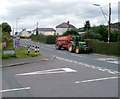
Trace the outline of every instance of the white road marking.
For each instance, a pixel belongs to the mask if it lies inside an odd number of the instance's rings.
[[[78,55],[71,53],[71,55],[82,58],[87,58],[84,56]]]
[[[110,77],[104,78],[94,79],[81,81],[76,81],[75,83],[77,84],[82,83],[93,82],[97,81],[108,80],[113,79],[120,78],[120,77],[116,76],[118,77]]]
[[[26,87],[24,88],[20,88],[10,89],[4,90],[0,90],[0,93],[5,92],[16,91],[21,90],[25,90],[30,89],[30,87]]]
[[[118,59],[112,58],[99,58],[94,60],[97,60],[102,61],[115,64],[119,64]]]
[[[85,66],[89,68],[95,69],[101,71],[105,71],[112,74],[120,74],[120,72],[116,71],[112,71],[109,69],[99,67],[92,65],[87,64],[75,61],[74,61],[67,59],[56,56],[54,56],[58,59],[63,60],[68,62],[72,62],[80,65]]]
[[[77,72],[77,71],[70,68],[57,68],[59,69],[54,69],[48,70],[38,71],[26,73],[16,74],[18,76],[23,75],[21,76],[25,75],[29,75],[42,74],[47,74],[60,73],[73,72]]]

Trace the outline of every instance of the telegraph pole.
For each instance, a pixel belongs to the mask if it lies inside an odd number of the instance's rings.
[[[36,35],[38,35],[38,23],[37,21],[36,31]]]
[[[16,34],[18,34],[17,28],[18,26],[18,22],[19,18],[16,18]]]
[[[110,34],[111,30],[110,29],[111,17],[111,3],[109,3],[109,14],[108,27],[108,44],[110,41]]]

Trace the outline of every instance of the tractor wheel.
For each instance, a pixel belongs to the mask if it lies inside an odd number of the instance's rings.
[[[57,50],[61,50],[61,46],[60,46],[56,44],[55,47]]]
[[[68,50],[69,52],[73,52],[73,46],[70,42],[70,44],[68,44]]]
[[[79,54],[81,50],[79,50],[81,49],[77,46],[75,50],[76,53]]]

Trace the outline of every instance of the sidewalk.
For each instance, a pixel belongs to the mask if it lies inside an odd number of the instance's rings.
[[[36,62],[44,61],[49,60],[53,58],[53,56],[44,54],[40,55],[42,56],[33,57],[25,58],[16,59],[6,60],[2,60],[2,68],[5,67],[14,66],[21,65],[28,64]],[[1,66],[0,65],[0,67],[1,67]]]

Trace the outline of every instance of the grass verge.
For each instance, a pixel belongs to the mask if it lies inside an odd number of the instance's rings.
[[[28,48],[26,47],[21,46],[18,48],[13,48],[13,42],[9,42],[5,48],[3,48],[2,54],[2,58],[3,60],[8,59],[13,59],[22,58],[33,57],[40,56],[40,53],[35,54],[35,53],[34,49],[30,49],[30,53],[28,54],[26,50]],[[15,54],[4,54],[5,49],[6,50],[15,50]]]

